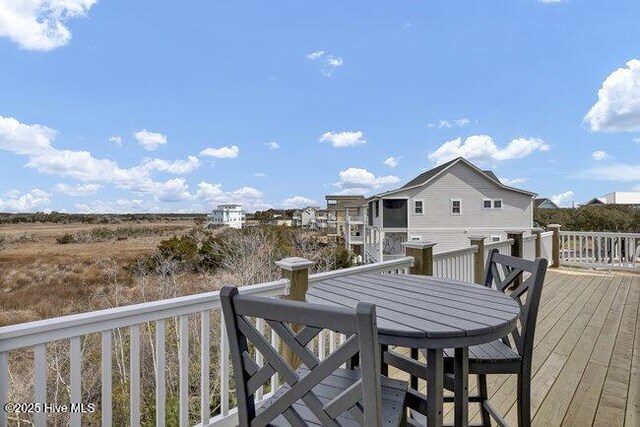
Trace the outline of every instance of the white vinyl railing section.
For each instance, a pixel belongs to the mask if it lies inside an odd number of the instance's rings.
[[[560,261],[562,265],[601,268],[633,270],[640,270],[640,233],[622,233],[588,232],[560,231]]]
[[[488,257],[490,253],[493,249],[498,249],[499,254],[507,255],[511,255],[511,248],[514,242],[514,239],[508,239],[502,240],[496,242],[492,242],[485,244],[485,257],[484,264],[486,265]]]
[[[553,231],[547,231],[540,234],[541,243],[540,241],[540,248],[541,252],[540,256],[547,259],[549,263],[549,267],[553,265],[553,254],[552,250],[553,246]]]
[[[433,277],[446,278],[471,282],[474,282],[474,258],[478,250],[478,246],[473,245],[462,249],[433,254]]]
[[[167,357],[170,342],[177,346],[178,362],[178,380],[179,426],[188,426],[195,417],[201,421],[198,425],[237,426],[237,413],[235,408],[230,407],[231,383],[228,342],[221,316],[219,292],[205,293],[26,323],[0,328],[0,408],[9,401],[12,382],[10,355],[17,351],[23,360],[32,360],[33,395],[31,401],[42,403],[55,401],[52,391],[47,388],[48,364],[48,347],[58,342],[68,343],[68,389],[69,403],[81,405],[83,386],[83,364],[99,363],[101,396],[98,408],[103,426],[111,426],[115,421],[113,415],[113,398],[114,356],[119,357],[121,352],[128,353],[118,360],[129,363],[124,372],[128,377],[129,398],[128,425],[137,426],[141,420],[141,344],[149,345],[146,340],[152,341],[156,425],[165,426]],[[309,283],[354,274],[372,273],[385,274],[407,274],[413,263],[412,256],[391,261],[310,275]],[[242,287],[239,292],[261,296],[277,297],[288,295],[290,283],[285,279],[272,282]],[[309,344],[321,359],[332,352],[345,337],[329,331],[324,331]],[[193,357],[199,362],[200,391],[195,397],[188,378],[193,374]],[[275,374],[271,379],[270,387],[258,389],[256,400],[267,398],[276,387],[278,379]],[[90,339],[100,344],[96,355],[89,360],[82,348]],[[28,420],[37,426],[48,426],[48,415],[41,411]],[[276,344],[280,341],[276,334],[265,327],[264,322],[259,322],[255,325]],[[4,427],[17,420],[8,418],[12,415],[0,409],[0,427]],[[211,390],[212,366],[219,370],[219,389]],[[70,426],[80,426],[82,422],[81,413],[75,412],[70,415]],[[214,392],[219,399],[219,407],[212,418],[210,403]],[[200,414],[189,414],[189,403],[199,399]],[[197,328],[197,343],[189,342],[190,328]],[[256,354],[257,363],[262,363],[262,355]]]
[[[536,256],[536,244],[537,236],[534,234],[523,238],[523,258],[529,260],[535,260]]]

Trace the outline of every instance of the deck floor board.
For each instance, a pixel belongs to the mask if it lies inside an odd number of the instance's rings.
[[[640,423],[640,373],[638,369],[640,354],[640,275],[621,273],[591,272],[562,269],[550,269],[543,290],[536,334],[533,364],[532,393],[533,426],[597,426],[601,425],[635,427]],[[512,375],[489,375],[488,390],[491,401],[512,426],[516,424],[516,377]],[[479,422],[477,405],[471,405],[469,418],[472,423]],[[445,404],[445,421],[452,422],[452,404]],[[407,375],[392,368],[389,373],[396,378],[406,379]],[[471,376],[469,382],[470,394],[475,394],[476,384],[475,377]],[[425,385],[421,380],[420,387],[424,393]]]

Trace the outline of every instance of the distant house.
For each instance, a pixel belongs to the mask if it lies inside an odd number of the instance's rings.
[[[635,207],[640,207],[640,192],[636,191],[637,192],[613,192],[606,194],[603,196],[594,198],[584,203],[582,206],[587,205],[621,205]]]
[[[488,241],[505,239],[508,230],[530,230],[533,225],[533,210],[535,193],[505,185],[490,171],[484,171],[463,158],[457,158],[421,174],[400,188],[375,195],[367,200],[367,213],[364,231],[365,258],[370,262],[401,255],[403,251],[402,243],[411,240],[427,240],[437,242],[436,253],[469,245],[469,237],[477,235],[488,236]]]
[[[313,230],[319,230],[326,227],[327,219],[326,212],[319,207],[313,206],[309,206],[295,211],[294,211],[291,223],[292,226]]]
[[[364,235],[364,219],[366,207],[365,197],[361,195],[326,195],[325,199],[327,203],[327,207],[326,211],[327,217],[327,236],[345,244],[346,248],[353,252],[356,256],[363,255]]]
[[[233,204],[225,204],[223,205],[219,205],[207,216],[208,222],[204,228],[228,227],[231,228],[241,229],[245,221],[245,215],[241,205]]]
[[[559,209],[559,206],[550,199],[548,198],[536,198],[534,201],[535,207],[539,209]]]

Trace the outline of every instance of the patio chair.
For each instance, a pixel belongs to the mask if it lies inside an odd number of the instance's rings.
[[[355,309],[351,309],[269,298],[240,295],[235,287],[224,287],[220,294],[231,354],[237,395],[239,426],[304,426],[311,425],[336,426],[403,426],[406,419],[405,399],[407,386],[404,382],[380,376],[380,355],[376,322],[375,305],[360,302]],[[346,341],[323,360],[319,360],[306,346],[325,328],[346,335]],[[297,371],[282,357],[278,350],[253,326],[251,318],[261,318],[278,334],[282,341],[301,361],[302,365]],[[254,393],[277,372],[284,383],[263,402],[255,402]],[[349,370],[340,367],[359,354],[360,358],[359,369]],[[259,366],[251,354],[258,350],[266,360],[264,366]],[[301,328],[296,333],[290,325],[297,325]]]
[[[491,417],[501,426],[507,425],[503,417],[489,401],[488,396],[486,374],[517,374],[517,404],[518,426],[527,427],[531,425],[531,375],[534,338],[537,316],[542,289],[548,263],[546,259],[538,258],[534,261],[503,255],[495,249],[489,255],[485,275],[484,285],[506,293],[518,301],[521,307],[517,328],[508,336],[493,342],[469,347],[469,374],[477,375],[477,395],[469,397],[469,403],[480,403],[482,425],[491,426]],[[393,353],[385,353],[384,362],[407,371],[414,377],[425,379],[426,373],[426,364],[417,361],[413,351],[414,359]],[[444,350],[445,388],[453,392],[452,375],[454,371],[454,349]],[[444,402],[454,402],[453,396],[446,396]],[[418,382],[412,379],[412,388]],[[515,289],[511,290],[512,284],[517,284]]]

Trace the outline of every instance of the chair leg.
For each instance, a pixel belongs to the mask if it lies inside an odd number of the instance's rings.
[[[485,374],[477,374],[477,383],[478,393],[481,398],[480,406],[482,421],[483,426],[487,427],[491,427],[491,418],[489,413],[485,407],[485,402],[488,401],[488,394],[486,376]]]
[[[531,427],[531,400],[530,379],[530,375],[526,375],[521,372],[518,376],[517,395],[517,403],[518,425],[520,427]]]

